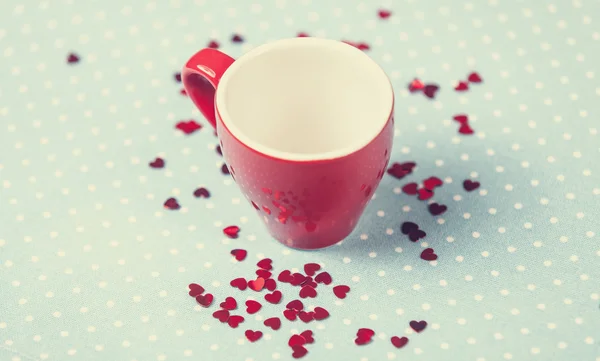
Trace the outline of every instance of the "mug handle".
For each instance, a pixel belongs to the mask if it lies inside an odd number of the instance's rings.
[[[215,102],[215,92],[221,78],[228,68],[235,60],[229,56],[215,49],[210,48],[206,48],[199,51],[190,58],[182,69],[182,79],[185,90],[195,105],[202,113],[211,125],[216,129]]]

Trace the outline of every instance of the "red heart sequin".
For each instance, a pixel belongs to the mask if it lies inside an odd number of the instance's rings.
[[[259,311],[262,307],[262,306],[259,302],[252,300],[247,300],[245,303],[247,307],[246,310],[247,313],[252,314],[253,314]]]
[[[158,157],[153,161],[149,163],[149,165],[152,168],[159,169],[164,167],[165,166],[165,162],[162,158]]]
[[[266,280],[269,279],[272,275],[272,273],[263,269],[259,269],[255,272],[257,276],[262,278]]]
[[[308,286],[303,286],[300,291],[298,295],[302,298],[315,298],[317,295],[315,288]]]
[[[423,250],[420,256],[422,260],[431,261],[437,260],[438,256],[435,254],[433,249],[432,248],[428,248],[424,250]]]
[[[216,151],[218,155],[222,156],[223,155],[222,151],[222,147],[219,145],[218,144],[215,148],[215,152]]]
[[[293,278],[291,275],[291,271],[287,270],[285,270],[281,272],[280,273],[277,280],[283,283],[290,283]]]
[[[181,121],[176,124],[176,128],[184,132],[184,134],[189,135],[202,128],[202,126],[193,120],[190,120],[186,121]]]
[[[220,307],[227,310],[233,310],[237,308],[237,301],[232,297],[226,297],[225,301],[221,303],[220,302]]]
[[[174,78],[176,82],[180,83],[182,81],[181,74],[182,73],[178,72],[174,74]]]
[[[244,40],[241,35],[237,34],[234,34],[231,39],[232,42],[237,43],[242,43]]]
[[[362,328],[357,331],[355,342],[356,345],[364,345],[370,343],[374,335],[374,331],[370,329],[364,328]]]
[[[190,289],[189,294],[191,297],[195,297],[202,294],[205,290],[203,287],[195,283],[192,283],[188,285],[189,291]]]
[[[464,124],[468,122],[468,116],[464,114],[458,114],[453,117],[454,120],[462,124]]]
[[[74,53],[69,53],[67,57],[67,63],[70,64],[75,64],[79,62],[80,61],[80,57],[78,55]]]
[[[426,234],[425,232],[419,229],[417,229],[409,232],[408,234],[410,241],[415,242],[421,239],[425,238]]]
[[[276,289],[277,285],[276,281],[274,279],[268,278],[265,282],[265,288],[270,291],[274,291]]]
[[[397,348],[401,348],[405,346],[408,342],[410,340],[406,337],[402,337],[394,336],[391,339],[391,343]]]
[[[205,188],[201,187],[202,188],[198,188],[194,191],[193,195],[198,198],[209,198],[210,196],[210,195],[209,191]]]
[[[212,314],[213,317],[217,319],[221,322],[223,323],[227,322],[230,316],[230,314],[228,310],[227,309],[224,309],[216,311]]]
[[[304,265],[304,270],[306,275],[310,276],[314,276],[315,275],[317,271],[321,269],[321,267],[319,264],[313,263],[308,263]]]
[[[417,78],[415,78],[408,86],[408,90],[412,93],[423,90],[425,86],[425,84]]]
[[[310,344],[314,343],[313,332],[310,330],[306,330],[299,334],[305,339],[306,344]]]
[[[321,307],[315,307],[314,312],[314,319],[319,321],[325,319],[329,317],[329,312],[325,309]]]
[[[418,184],[413,182],[411,183],[409,183],[402,187],[402,192],[408,195],[416,195],[418,192]]]
[[[212,294],[208,293],[204,295],[200,295],[196,296],[196,300],[201,306],[205,307],[209,307],[212,303],[214,298]]]
[[[304,306],[302,302],[299,300],[292,300],[294,301],[290,301],[286,306],[287,309],[291,309],[299,311],[303,310]]]
[[[468,84],[467,82],[459,81],[459,83],[455,86],[455,90],[460,92],[468,90]]]
[[[458,131],[460,134],[469,135],[473,134],[474,132],[473,130],[468,123],[463,123],[465,124],[461,124]]]
[[[434,188],[438,187],[443,185],[443,181],[440,179],[434,176],[432,177],[430,177],[423,181],[423,187],[429,190],[434,190]]]
[[[434,193],[430,190],[425,188],[421,188],[419,189],[418,190],[418,199],[421,200],[427,200],[433,197]]]
[[[254,342],[258,340],[262,337],[263,333],[260,331],[258,331],[246,330],[245,333],[246,338],[251,342]]]
[[[427,84],[423,89],[423,91],[424,95],[431,99],[434,99],[440,87],[434,84]]]
[[[291,347],[297,346],[301,346],[305,344],[306,344],[306,339],[300,335],[296,334],[293,334],[288,341],[288,345]]]
[[[473,72],[468,75],[468,81],[472,83],[480,83],[483,81],[479,74],[475,72]]]
[[[231,286],[237,288],[242,291],[246,289],[248,285],[248,282],[243,278],[237,278],[233,280],[230,283]]]
[[[345,285],[338,285],[333,288],[333,291],[336,297],[340,298],[338,299],[342,299],[346,298],[347,294],[350,290],[350,287],[349,287]]]
[[[415,331],[418,333],[422,331],[426,328],[427,324],[427,322],[423,320],[419,321],[414,321],[414,320],[409,322],[409,326]]]
[[[175,198],[169,198],[163,203],[164,208],[171,210],[177,210],[181,208],[181,207],[178,202]]]
[[[413,169],[416,165],[416,163],[412,162],[407,162],[405,163],[393,163],[391,167],[387,169],[387,173],[392,176],[398,179],[402,179],[403,178],[407,175],[412,173]]]
[[[292,276],[290,281],[289,283],[294,286],[296,286],[300,285],[306,281],[306,276],[300,273],[295,273],[290,276]]]
[[[274,292],[270,294],[266,294],[264,297],[266,301],[272,304],[277,304],[281,301],[282,297],[282,293],[279,291],[274,291]]]
[[[309,312],[302,311],[298,312],[298,318],[305,323],[308,323],[314,320],[314,312]]]
[[[240,323],[244,322],[244,317],[237,315],[231,315],[228,320],[227,322],[230,327],[233,328],[237,328]]]
[[[243,261],[247,256],[247,251],[242,249],[235,249],[230,252],[233,256],[234,256],[237,261]]]
[[[213,40],[211,40],[207,45],[208,48],[214,49],[218,49],[220,46],[220,45],[217,41]]]
[[[267,319],[262,323],[267,327],[269,327],[274,330],[278,330],[281,326],[281,320],[277,317],[272,317]]]
[[[406,235],[415,230],[418,230],[419,228],[420,227],[416,224],[412,222],[403,222],[403,224],[401,226],[401,232]]]
[[[328,272],[320,272],[314,279],[314,281],[317,283],[321,283],[327,285],[331,284],[332,282],[332,278]]]
[[[185,89],[181,89],[180,92],[181,95],[186,96],[187,96],[187,93]]]
[[[298,313],[296,310],[288,309],[287,309],[283,311],[283,313],[284,317],[290,321],[292,321],[296,320],[297,314]]]
[[[240,231],[240,229],[238,226],[232,225],[233,226],[229,226],[223,229],[223,233],[230,238],[234,239],[238,238],[238,235]]]
[[[379,18],[384,19],[386,19],[390,17],[391,15],[391,11],[387,10],[384,10],[382,9],[378,11],[378,14]]]
[[[438,204],[439,203],[433,203],[428,206],[428,208],[429,212],[433,215],[435,216],[443,214],[447,210],[447,206]]]
[[[265,282],[264,278],[258,277],[256,280],[252,280],[248,282],[248,287],[253,290],[258,292],[262,290],[265,284]]]
[[[307,354],[308,352],[308,350],[303,346],[293,346],[292,349],[293,350],[292,357],[298,359],[296,358],[301,358]]]
[[[227,164],[223,164],[221,167],[221,172],[226,175],[230,174],[229,167],[228,169]]]
[[[465,190],[469,192],[474,190],[480,187],[480,183],[476,181],[472,181],[467,179],[463,182],[463,186]]]
[[[257,263],[257,266],[262,269],[267,270],[272,270],[272,260],[268,258],[265,258]]]

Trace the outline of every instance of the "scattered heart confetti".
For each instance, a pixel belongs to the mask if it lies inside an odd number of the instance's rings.
[[[272,304],[278,304],[281,300],[283,295],[282,294],[280,291],[274,291],[273,293],[267,294],[264,297],[266,301]]]
[[[370,49],[370,47],[367,43],[361,42],[355,42],[344,40],[341,41],[356,48],[362,51],[365,51]]]
[[[409,326],[415,331],[418,333],[419,333],[425,329],[427,325],[427,322],[423,320],[419,321],[414,321],[414,320],[409,322]]]
[[[292,349],[293,350],[292,357],[297,359],[300,358],[304,357],[308,352],[308,350],[303,346],[293,346]]]
[[[447,210],[447,206],[438,204],[439,203],[433,203],[428,206],[428,208],[429,212],[433,215],[435,216],[443,214]]]
[[[306,344],[310,344],[314,343],[313,332],[310,330],[306,330],[299,334],[305,339]]]
[[[432,191],[437,187],[439,187],[443,185],[443,181],[442,180],[438,178],[433,176],[434,177],[430,177],[423,181],[423,186],[428,190]]]
[[[468,75],[468,81],[472,83],[480,83],[483,81],[479,74],[477,72],[473,72]]]
[[[458,114],[453,117],[454,120],[462,124],[464,124],[468,122],[468,116],[464,114]]]
[[[248,285],[248,282],[243,278],[237,278],[233,280],[230,283],[231,286],[237,288],[242,291],[246,289]]]
[[[387,169],[387,173],[392,176],[398,179],[402,179],[403,178],[407,175],[411,174],[413,170],[416,165],[416,163],[412,162],[407,162],[405,163],[393,163],[391,167]]]
[[[294,286],[296,286],[300,285],[306,281],[306,276],[300,273],[294,273],[291,278],[290,282],[289,283]]]
[[[433,261],[437,260],[438,256],[435,254],[433,249],[432,248],[428,248],[424,250],[423,250],[420,256],[421,258],[422,259],[428,261]]]
[[[288,341],[288,345],[291,347],[297,346],[301,346],[305,344],[306,344],[306,339],[300,335],[296,334],[293,334]]]
[[[300,311],[297,316],[298,316],[299,319],[305,323],[308,323],[314,320],[314,312],[310,312]]]
[[[265,284],[265,282],[264,278],[258,277],[256,280],[252,280],[248,282],[248,287],[253,290],[258,292],[262,290]]]
[[[418,199],[421,200],[427,200],[433,197],[434,193],[430,190],[425,188],[421,188],[419,189],[418,190]]]
[[[238,327],[240,323],[244,322],[244,317],[237,315],[231,315],[228,320],[227,322],[230,327],[232,328],[236,328]]]
[[[458,131],[460,134],[469,135],[473,134],[474,132],[472,128],[471,128],[469,124],[465,123],[466,124],[461,124]]]
[[[233,226],[229,226],[223,229],[223,233],[230,238],[234,239],[238,238],[238,235],[240,231],[240,229],[238,226],[232,225]]]
[[[250,314],[253,314],[258,312],[262,307],[262,306],[259,302],[252,300],[248,300],[245,302],[247,309],[246,307],[246,312]]]
[[[204,307],[209,307],[212,303],[214,298],[212,294],[208,293],[204,295],[200,295],[196,296],[196,300],[198,303],[199,304]]]
[[[255,272],[258,277],[265,279],[265,284],[267,279],[269,279],[272,275],[272,273],[263,269],[259,269]]]
[[[237,308],[237,301],[232,297],[226,297],[225,301],[220,304],[220,307],[227,310],[233,310]]]
[[[298,295],[302,298],[315,298],[317,295],[315,288],[308,286],[303,286],[300,291]]]
[[[195,297],[204,293],[205,289],[201,286],[195,283],[192,283],[188,285],[189,291],[190,289],[189,294],[191,297]]]
[[[379,18],[384,19],[388,19],[391,15],[391,11],[387,10],[384,10],[382,9],[378,11],[378,14]]]
[[[223,155],[222,151],[222,147],[219,145],[218,144],[215,148],[215,152],[216,151],[218,155],[222,156]]]
[[[198,123],[193,120],[189,120],[187,121],[181,121],[176,124],[176,128],[184,132],[184,134],[188,135],[193,133],[197,131],[203,127]]]
[[[182,73],[178,72],[174,74],[174,78],[176,82],[180,83],[182,81],[181,74]]]
[[[222,310],[215,311],[212,315],[213,317],[217,319],[222,323],[223,323],[227,322],[230,316],[230,314],[228,310],[226,309],[220,309]]]
[[[78,55],[74,53],[69,53],[67,57],[67,63],[70,64],[75,64],[79,62],[80,61],[80,57]]]
[[[152,168],[159,169],[164,167],[165,166],[165,162],[162,158],[158,157],[153,161],[149,163],[149,165]]]
[[[168,198],[164,203],[164,208],[171,210],[177,210],[181,208],[178,202],[175,198]]]
[[[277,281],[284,283],[290,283],[292,279],[291,272],[292,271],[286,270],[285,270],[279,273]]]
[[[327,285],[331,284],[332,282],[332,278],[328,272],[320,272],[314,279],[314,281],[317,283],[321,283]]]
[[[245,333],[246,338],[251,342],[254,342],[258,340],[262,337],[263,333],[260,331],[258,331],[246,330]]]
[[[374,335],[374,331],[370,329],[364,328],[362,328],[357,331],[355,342],[356,345],[364,345],[370,343]]]
[[[242,249],[235,249],[230,252],[233,255],[237,261],[242,261],[246,258],[247,254],[247,251]]]
[[[411,232],[419,229],[419,226],[416,224],[412,222],[403,222],[403,224],[401,226],[401,232],[406,235],[407,235]]]
[[[417,229],[408,233],[409,240],[413,242],[415,242],[426,237],[426,233],[423,231],[419,229]]]
[[[198,198],[208,198],[210,197],[210,193],[206,188],[200,187],[202,188],[198,188],[194,191],[193,195]]]
[[[329,312],[325,309],[321,307],[315,307],[314,312],[314,319],[318,321],[325,319],[329,317]]]
[[[304,270],[306,275],[310,276],[314,276],[318,270],[319,271],[321,268],[322,267],[318,264],[314,263],[308,263],[304,265]]]
[[[333,288],[333,291],[336,297],[340,298],[338,299],[342,299],[346,298],[347,294],[350,290],[350,289],[351,288],[346,285],[338,285]]]
[[[469,89],[468,87],[468,83],[467,82],[459,81],[457,85],[456,85],[454,89],[459,92],[461,92],[465,91]]]
[[[411,182],[402,187],[402,192],[408,195],[416,195],[418,192],[418,184],[413,182]]]
[[[406,337],[402,337],[394,336],[391,339],[391,343],[397,348],[401,348],[405,346],[408,342],[410,340]]]
[[[187,93],[185,89],[181,89],[180,92],[181,95],[186,96],[187,96]]]
[[[208,48],[214,49],[218,49],[220,46],[220,45],[217,41],[213,40],[211,40],[207,45]]]
[[[232,42],[235,43],[242,43],[244,40],[242,36],[238,34],[234,34],[231,39]]]
[[[480,183],[476,181],[472,181],[468,179],[463,182],[463,187],[466,191],[470,192],[480,187]]]
[[[277,285],[276,281],[274,279],[270,278],[269,278],[265,280],[265,284],[264,288],[265,288],[270,291],[274,291],[276,289]]]
[[[434,84],[428,84],[423,88],[423,92],[425,96],[431,99],[434,99],[436,95],[439,90],[439,86]]]
[[[297,315],[298,311],[291,309],[287,309],[283,311],[283,314],[286,319],[290,321],[292,321],[296,320]]]
[[[302,302],[299,300],[292,300],[294,301],[290,301],[286,306],[287,309],[290,309],[299,311],[303,310],[304,306]]]
[[[281,326],[281,320],[277,317],[272,317],[267,319],[262,323],[267,327],[269,327],[274,330],[278,330]]]
[[[417,78],[415,78],[408,86],[408,90],[412,93],[416,92],[421,91],[424,89],[425,85],[422,81]]]
[[[257,266],[262,269],[265,270],[272,270],[272,260],[268,258],[265,258],[257,263]]]

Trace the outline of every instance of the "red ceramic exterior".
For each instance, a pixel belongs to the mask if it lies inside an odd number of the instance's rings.
[[[301,249],[316,249],[330,246],[344,239],[355,229],[360,217],[385,173],[390,156],[394,130],[393,105],[387,122],[382,130],[368,145],[353,153],[339,158],[313,161],[293,161],[275,158],[261,153],[240,142],[227,128],[216,109],[216,127],[224,157],[233,178],[265,224],[271,235],[280,242],[290,247]],[[193,89],[194,83],[186,80],[186,71],[184,70],[184,84],[188,94],[203,94]],[[196,105],[203,102],[214,102],[214,99],[193,99]],[[204,61],[201,57],[194,61]]]

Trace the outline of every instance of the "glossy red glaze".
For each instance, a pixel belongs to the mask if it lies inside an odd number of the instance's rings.
[[[316,249],[330,246],[342,240],[352,232],[381,179],[382,171],[387,168],[392,146],[394,125],[393,104],[385,126],[371,142],[359,150],[338,158],[310,161],[296,161],[271,157],[247,146],[233,135],[221,119],[219,109],[215,109],[214,94],[222,75],[235,60],[215,49],[203,49],[194,55],[186,64],[182,72],[183,83],[194,104],[200,109],[210,123],[216,126],[223,155],[229,167],[235,169],[235,181],[246,197],[254,206],[272,236],[287,246],[300,249]]]

